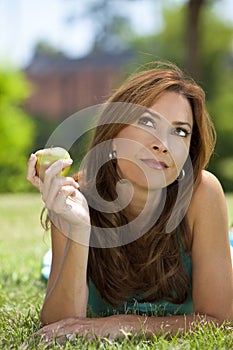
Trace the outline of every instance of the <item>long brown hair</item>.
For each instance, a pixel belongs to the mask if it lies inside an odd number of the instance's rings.
[[[190,289],[190,280],[181,258],[180,251],[180,243],[186,253],[190,255],[192,243],[192,236],[185,217],[185,212],[192,195],[192,190],[195,190],[200,180],[201,172],[207,165],[214,148],[215,140],[215,131],[205,107],[205,95],[202,89],[189,77],[173,64],[156,63],[153,69],[145,70],[131,76],[109,99],[101,114],[100,121],[94,133],[90,146],[91,154],[86,163],[86,180],[83,190],[90,206],[92,229],[88,268],[88,277],[92,280],[102,297],[113,306],[117,306],[131,295],[140,293],[144,301],[151,302],[165,298],[175,303],[182,303],[186,298]],[[92,197],[93,186],[96,186],[98,193],[110,204],[117,199],[116,184],[119,179],[116,169],[116,160],[106,161],[111,148],[111,140],[134,118],[139,108],[133,106],[150,107],[163,91],[172,91],[182,94],[187,98],[191,106],[193,115],[193,130],[191,140],[189,156],[191,162],[192,172],[188,163],[184,166],[186,173],[185,179],[179,200],[180,204],[176,205],[180,184],[176,181],[167,187],[166,200],[163,210],[158,219],[147,231],[142,237],[124,243],[124,238],[118,246],[114,242],[118,234],[122,235],[118,228],[129,224],[124,211],[109,213],[102,208],[97,208]],[[108,228],[108,242],[101,247],[101,228]],[[172,215],[178,222],[171,232],[166,232],[167,225]],[[105,146],[101,152],[95,147],[106,141]],[[126,231],[122,234],[134,236],[128,225]],[[180,230],[180,242],[177,234],[177,225]]]

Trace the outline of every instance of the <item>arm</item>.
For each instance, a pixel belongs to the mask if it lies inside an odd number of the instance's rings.
[[[155,333],[159,336],[163,334],[169,334],[173,336],[178,333],[183,334],[190,331],[192,329],[194,330],[196,326],[202,322],[213,322],[217,323],[216,319],[208,316],[182,315],[174,316],[158,317],[150,316],[152,317],[125,314],[121,315],[115,315],[107,317],[97,318],[68,318],[44,327],[36,333],[39,335],[43,335],[43,339],[50,342],[54,337],[61,338],[65,340],[65,336],[68,335],[68,339],[72,340],[76,335],[83,336],[87,335],[89,339],[95,339],[96,336],[100,338],[108,338],[112,340],[123,337],[125,334],[144,336],[147,338],[151,338]]]
[[[52,265],[46,295],[41,313],[41,320],[43,324],[51,323],[69,317],[85,317],[86,313],[88,294],[88,290],[86,274],[89,248],[65,237],[55,226],[52,226],[51,232],[52,238],[52,250],[53,254]]]
[[[52,164],[46,171],[43,183],[38,177],[35,170],[36,156],[32,154],[28,163],[27,180],[40,190],[46,207],[49,211],[50,217],[56,225],[52,225],[51,233],[52,235],[52,248],[53,254],[52,267],[45,299],[41,314],[41,319],[43,323],[51,323],[67,317],[83,317],[86,315],[87,298],[88,293],[86,273],[89,248],[90,220],[88,206],[84,197],[78,189],[78,185],[71,177],[58,177],[56,176],[64,166],[71,165],[65,160],[60,160]]]
[[[189,212],[189,217],[193,232],[192,263],[193,261],[193,289],[194,311],[197,313],[211,316],[217,319],[220,323],[226,320],[233,321],[233,278],[228,231],[228,223],[226,203],[221,186],[216,178],[211,174],[207,172],[203,172],[202,180],[193,198]]]

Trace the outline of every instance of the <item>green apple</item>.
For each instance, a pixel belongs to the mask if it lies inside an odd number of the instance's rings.
[[[71,158],[69,153],[64,148],[60,147],[50,147],[52,148],[48,148],[40,150],[35,153],[37,157],[36,168],[36,172],[42,181],[44,180],[44,175],[47,168],[56,161],[60,159],[69,159]],[[70,166],[63,168],[63,170],[57,175],[60,176],[67,176],[68,173],[70,169]]]

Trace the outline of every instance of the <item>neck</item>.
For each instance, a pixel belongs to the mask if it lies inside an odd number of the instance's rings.
[[[150,190],[146,188],[137,186],[137,185],[132,186],[132,185],[128,183],[128,186],[123,187],[121,192],[122,204],[130,202],[126,206],[124,211],[128,220],[130,221],[134,219],[139,216],[143,210],[148,218],[154,213],[161,203],[162,197],[162,189]],[[132,199],[129,201],[130,197]]]

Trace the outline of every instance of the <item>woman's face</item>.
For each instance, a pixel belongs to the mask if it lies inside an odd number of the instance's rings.
[[[187,158],[189,151],[193,122],[192,110],[188,100],[182,94],[167,91],[163,93],[157,98],[152,106],[138,118],[135,122],[121,130],[113,141],[113,148],[117,153],[117,164],[120,177],[128,180],[135,185],[151,189],[158,189],[167,186],[176,180]]]

